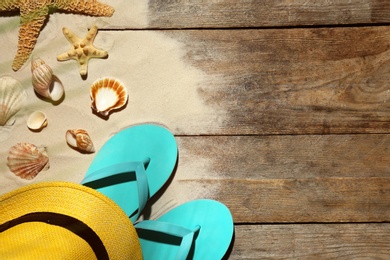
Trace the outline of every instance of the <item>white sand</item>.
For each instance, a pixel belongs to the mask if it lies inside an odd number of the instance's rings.
[[[94,59],[89,62],[88,77],[82,80],[76,61],[57,62],[56,57],[69,49],[70,45],[62,34],[62,27],[65,26],[82,38],[87,32],[87,28],[94,24],[104,27],[118,27],[122,22],[132,27],[147,25],[147,1],[109,1],[117,10],[112,18],[98,18],[67,14],[53,14],[40,35],[33,54],[45,60],[52,68],[55,74],[65,85],[65,99],[60,104],[56,105],[41,99],[34,93],[31,82],[30,61],[18,72],[13,72],[11,66],[17,45],[19,17],[0,17],[0,76],[9,75],[21,81],[29,97],[23,110],[18,113],[14,126],[0,128],[0,194],[27,184],[47,180],[59,180],[80,182],[96,154],[82,154],[68,147],[65,141],[65,133],[67,129],[82,128],[89,132],[97,151],[111,135],[123,128],[135,124],[147,122],[155,122],[165,125],[176,134],[196,128],[200,129],[206,125],[211,126],[215,120],[216,112],[204,104],[197,91],[206,77],[204,73],[186,63],[183,58],[186,53],[182,43],[166,36],[163,32],[147,31],[99,31],[95,41],[95,46],[108,51],[109,55],[108,59]],[[111,114],[107,121],[93,114],[90,105],[89,88],[93,81],[104,76],[116,77],[127,85],[129,93],[129,100],[125,109]],[[47,147],[50,163],[50,169],[41,173],[31,181],[23,180],[11,173],[6,165],[9,148],[20,141]],[[26,125],[27,115],[36,110],[44,111],[48,118],[48,126],[40,132],[36,133],[29,130]],[[132,8],[125,7],[126,3]]]

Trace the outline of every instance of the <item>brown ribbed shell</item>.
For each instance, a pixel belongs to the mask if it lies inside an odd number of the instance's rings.
[[[92,100],[91,105],[92,109],[106,117],[112,110],[119,109],[125,105],[128,99],[128,95],[127,88],[118,80],[113,78],[105,77],[95,81],[92,85],[90,89],[90,96]]]
[[[95,152],[95,149],[92,141],[87,131],[83,129],[74,129],[70,130],[67,130],[65,138],[66,138],[67,143],[71,146],[80,150],[84,152],[92,153]]]
[[[39,148],[31,143],[19,143],[14,146],[10,148],[9,153],[7,160],[7,165],[11,171],[17,176],[24,179],[30,180],[36,177],[38,173],[49,168],[49,159],[45,148]]]

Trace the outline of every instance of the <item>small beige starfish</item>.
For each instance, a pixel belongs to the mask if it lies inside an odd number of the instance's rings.
[[[114,9],[107,5],[100,3],[95,0],[0,0],[0,12],[5,11],[11,11],[20,10],[20,27],[18,39],[18,49],[12,65],[13,70],[16,71],[20,69],[27,60],[35,46],[38,37],[45,20],[49,15],[49,11],[54,10],[61,10],[69,12],[95,16],[112,16]]]
[[[104,58],[108,56],[107,51],[96,48],[92,45],[98,31],[97,26],[93,26],[89,31],[84,40],[78,37],[66,27],[63,28],[63,32],[66,38],[73,46],[68,51],[57,56],[57,61],[64,61],[72,59],[76,60],[79,64],[80,74],[83,76],[87,75],[88,69],[88,63],[89,59],[94,58]]]

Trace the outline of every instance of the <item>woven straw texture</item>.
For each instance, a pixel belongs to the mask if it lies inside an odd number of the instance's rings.
[[[63,182],[45,182],[27,186],[4,195],[0,197],[0,225],[31,213],[42,212],[49,212],[69,216],[85,224],[96,233],[102,242],[108,254],[109,259],[142,259],[142,253],[136,231],[126,214],[111,200],[102,194],[92,189],[78,184]],[[1,259],[95,259],[101,257],[96,255],[89,245],[85,240],[66,228],[49,223],[39,222],[26,222],[7,229],[0,233],[0,253]]]

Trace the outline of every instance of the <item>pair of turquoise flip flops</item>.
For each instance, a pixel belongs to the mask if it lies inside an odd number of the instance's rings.
[[[144,124],[127,128],[117,133],[107,141],[97,154],[86,174],[82,184],[98,190],[115,201],[125,212],[135,224],[140,240],[144,259],[222,259],[229,247],[233,236],[233,220],[229,209],[223,204],[214,200],[204,199],[187,202],[171,210],[156,220],[146,220],[135,223],[147,201],[151,197],[164,185],[171,175],[176,165],[178,150],[175,138],[170,131],[161,126],[150,124]]]

